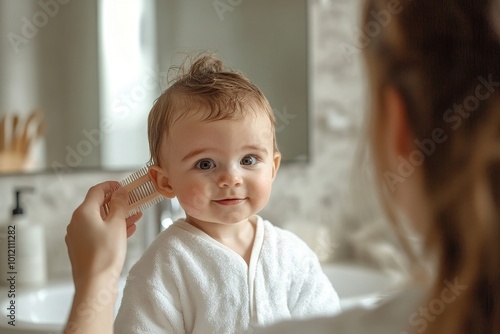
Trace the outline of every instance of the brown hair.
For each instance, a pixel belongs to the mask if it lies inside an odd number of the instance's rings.
[[[401,2],[401,10],[392,12],[390,23],[376,34],[376,29],[371,31],[372,36],[364,51],[371,82],[371,90],[376,110],[372,114],[372,143],[380,189],[384,188],[383,172],[387,167],[380,154],[380,138],[385,118],[382,94],[385,87],[394,87],[404,99],[410,129],[417,140],[432,138],[433,131],[440,128],[447,139],[434,145],[434,151],[430,153],[420,149],[423,162],[420,167],[424,176],[424,189],[430,208],[431,221],[424,237],[430,254],[437,255],[438,262],[432,291],[427,302],[442,298],[443,282],[457,283],[466,287],[454,301],[446,305],[444,311],[427,324],[425,333],[500,333],[500,223],[500,89],[498,85],[500,78],[500,39],[498,2],[483,0],[461,0],[453,1],[415,0]],[[377,13],[389,13],[388,9],[394,2],[390,0],[366,0],[363,23],[366,32],[377,21]],[[385,193],[385,202],[389,202],[389,195]]]
[[[155,102],[148,118],[148,135],[151,158],[150,163],[161,164],[160,153],[163,140],[168,137],[169,129],[175,121],[201,108],[205,108],[210,111],[201,119],[208,121],[228,119],[239,119],[246,116],[250,112],[259,113],[264,112],[269,117],[274,137],[274,150],[278,153],[275,131],[276,120],[271,106],[261,90],[248,79],[243,74],[225,67],[221,61],[211,54],[203,54],[191,60],[195,56],[191,54],[186,56],[181,66],[171,68],[169,72],[177,71],[172,84]],[[185,65],[191,61],[191,66]]]

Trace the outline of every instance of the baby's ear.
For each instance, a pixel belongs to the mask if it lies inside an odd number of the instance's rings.
[[[149,167],[148,173],[155,187],[160,194],[168,198],[172,198],[175,197],[175,193],[172,187],[171,187],[167,172],[159,166],[155,165]]]
[[[276,176],[278,170],[280,166],[281,158],[281,154],[278,152],[276,152],[274,153],[273,162],[272,179],[274,180]]]

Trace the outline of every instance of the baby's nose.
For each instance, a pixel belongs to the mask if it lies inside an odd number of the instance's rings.
[[[227,168],[229,169],[222,170],[219,175],[218,182],[219,187],[223,188],[228,187],[236,187],[241,185],[242,184],[242,180],[241,173],[240,173],[234,168]]]

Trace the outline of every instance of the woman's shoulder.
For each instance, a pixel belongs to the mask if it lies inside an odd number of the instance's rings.
[[[326,317],[288,321],[280,323],[270,327],[252,330],[252,334],[274,334],[285,333],[289,334],[300,333],[311,333],[320,334],[324,333],[349,334],[399,334],[406,333],[412,327],[417,330],[422,326],[421,321],[426,321],[425,317],[421,315],[422,304],[425,299],[425,289],[419,286],[413,286],[400,291],[392,297],[375,307],[369,308],[353,308],[332,317]]]

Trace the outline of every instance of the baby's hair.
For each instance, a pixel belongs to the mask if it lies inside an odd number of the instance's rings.
[[[173,66],[169,70],[169,88],[163,92],[155,102],[148,118],[148,135],[151,158],[150,163],[161,165],[160,155],[162,143],[168,136],[170,127],[178,120],[203,109],[202,121],[212,121],[229,119],[234,120],[241,119],[250,113],[257,114],[263,113],[270,119],[274,145],[274,150],[278,153],[275,131],[276,120],[272,109],[264,93],[242,73],[225,67],[222,61],[210,53],[203,53],[199,55],[187,54],[179,66]]]

